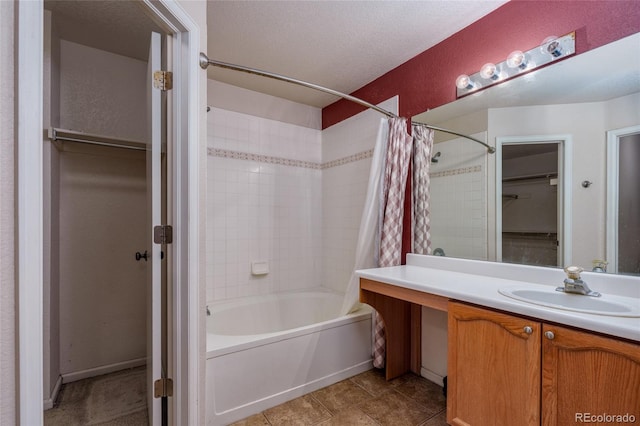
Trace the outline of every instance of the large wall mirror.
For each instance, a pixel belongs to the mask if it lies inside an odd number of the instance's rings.
[[[640,275],[640,232],[637,222],[619,224],[629,218],[640,218],[640,185],[625,185],[624,182],[637,182],[640,165],[640,143],[632,130],[640,127],[640,32],[623,39],[510,80],[413,117],[414,120],[448,128],[474,136],[498,148],[496,154],[488,154],[485,148],[469,140],[436,133],[434,151],[436,157],[431,165],[431,224],[432,246],[440,255],[476,259],[561,267],[570,264],[580,265],[589,270]],[[624,259],[617,258],[624,249]]]

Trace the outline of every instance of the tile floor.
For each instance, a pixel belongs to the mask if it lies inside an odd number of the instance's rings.
[[[446,426],[446,404],[441,387],[415,374],[408,374],[389,382],[384,379],[383,371],[370,370],[351,378],[318,390],[235,423],[234,426],[259,426],[303,425],[344,426],[367,425],[386,426]],[[144,367],[83,380],[64,385],[57,405],[54,409],[45,411],[45,426],[87,425],[122,426],[147,425],[146,406],[144,387]],[[117,391],[125,389],[138,389],[130,395]]]
[[[284,425],[299,425],[348,426],[352,425],[405,426],[446,426],[446,402],[441,387],[415,374],[408,374],[389,382],[385,380],[382,372],[378,370],[370,370],[361,374],[280,405],[233,424],[233,426]]]

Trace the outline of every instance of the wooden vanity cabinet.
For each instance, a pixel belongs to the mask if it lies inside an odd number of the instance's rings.
[[[447,423],[458,426],[540,425],[540,395],[541,325],[537,322],[455,302],[448,302],[448,368]]]
[[[636,421],[640,420],[640,345],[620,340],[471,306],[456,302],[449,302],[448,391],[447,422],[452,425],[529,425],[560,426],[583,423],[593,423],[593,416],[604,415],[634,416]],[[610,419],[599,424],[624,423]]]
[[[612,418],[599,424],[617,424],[634,423],[640,421],[640,345],[558,326],[543,324],[542,354],[542,425],[547,426],[561,426],[573,424],[588,423],[585,416],[611,415],[634,416],[635,421]]]

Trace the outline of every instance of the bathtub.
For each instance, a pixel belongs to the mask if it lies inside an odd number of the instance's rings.
[[[358,311],[345,316],[339,316],[343,295],[321,289],[314,289],[230,300],[208,305],[211,313],[207,318],[206,403],[208,425],[226,425],[325,386],[332,384],[372,368],[371,349],[371,308],[365,305]]]

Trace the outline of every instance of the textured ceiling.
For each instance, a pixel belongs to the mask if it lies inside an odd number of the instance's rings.
[[[506,0],[486,1],[431,0],[427,1],[209,1],[207,13],[208,25],[208,56],[212,59],[261,69],[308,81],[346,93],[354,91],[457,32],[502,5]],[[213,67],[209,67],[208,76],[213,79],[320,107],[325,106],[337,100],[334,96],[259,77]]]
[[[421,0],[335,1],[327,0],[305,1],[271,1],[267,0],[227,1],[209,0],[207,4],[208,56],[213,59],[261,69],[322,85],[346,93],[351,93],[448,37],[504,4],[508,0]],[[160,31],[137,0],[45,0],[45,8],[52,11],[60,38],[146,61],[150,31]],[[298,86],[233,71],[209,67],[209,78],[321,108],[335,101],[336,97]]]
[[[45,9],[52,11],[56,30],[60,38],[110,52],[146,61],[148,56],[150,36],[151,31],[162,32],[158,26],[146,15],[143,7],[136,1],[116,0],[45,0],[44,5]]]

